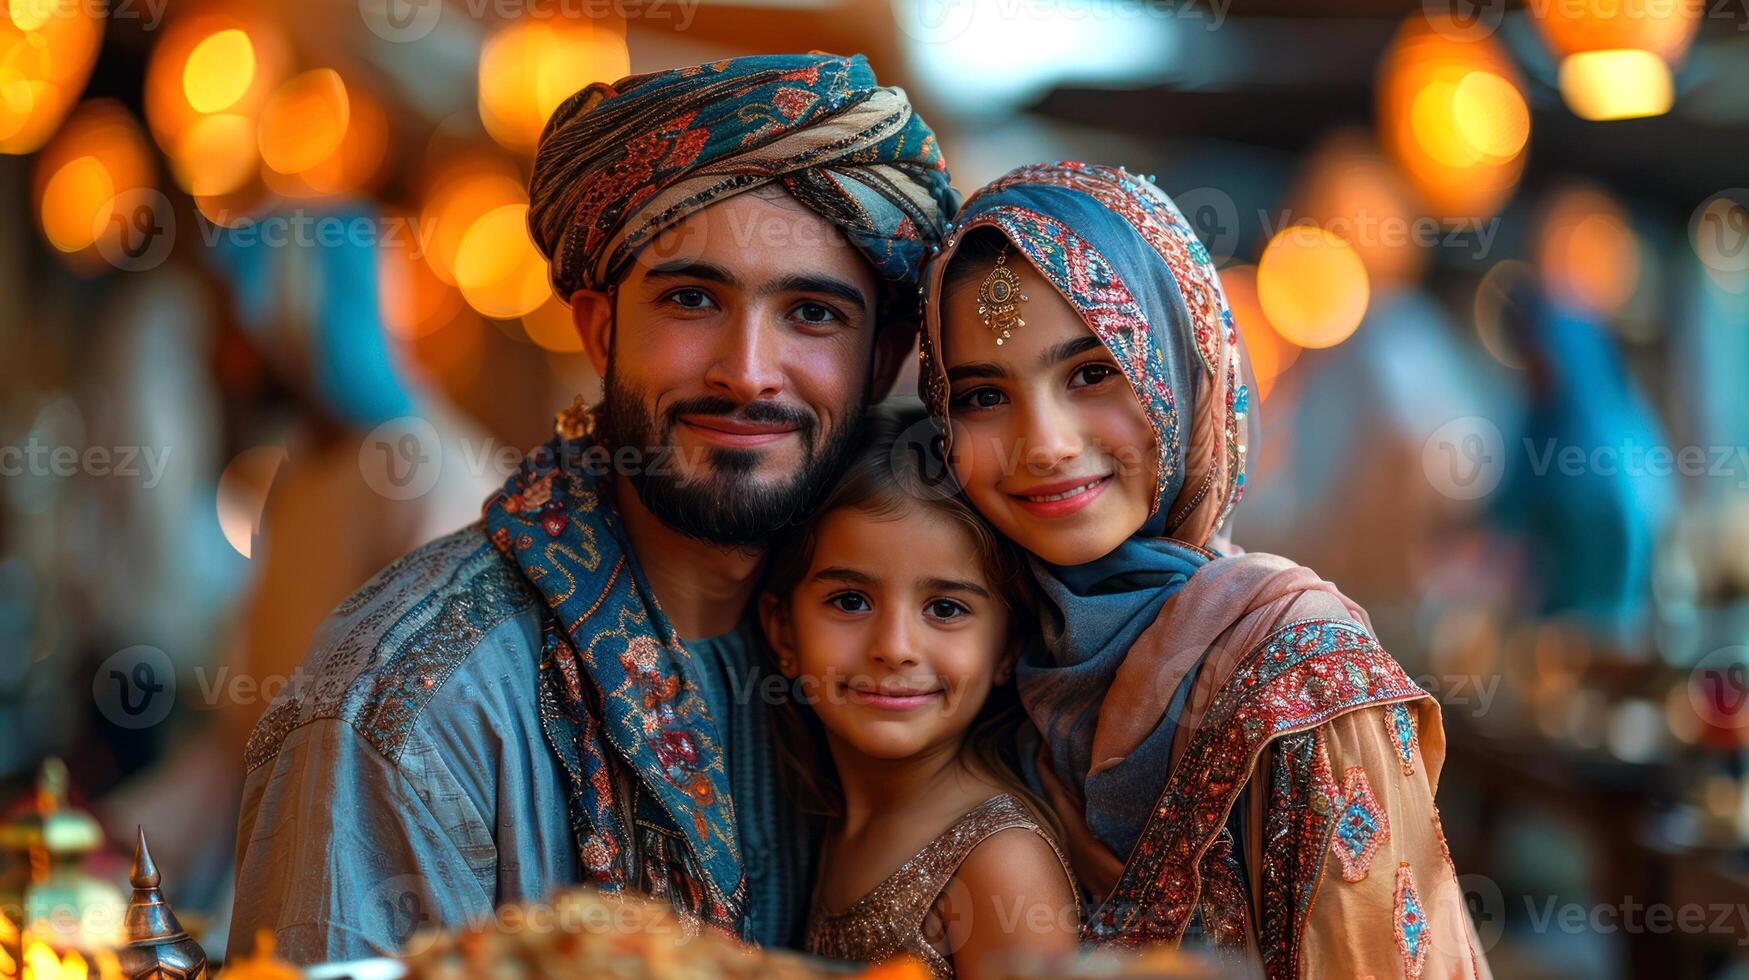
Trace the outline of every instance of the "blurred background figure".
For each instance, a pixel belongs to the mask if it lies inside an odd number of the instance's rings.
[[[547,114],[588,82],[731,55],[818,49],[862,53],[929,118],[962,190],[1036,159],[1084,158],[1156,176],[1218,262],[1255,371],[1263,430],[1233,534],[1241,546],[1302,557],[1372,610],[1383,641],[1443,704],[1450,745],[1439,798],[1479,931],[1500,976],[1749,976],[1749,769],[1749,404],[1740,391],[1749,363],[1749,15],[1740,3],[1459,4],[1348,0],[1310,6],[1277,0],[792,0],[740,3],[705,0],[321,0],[317,3],[12,0],[0,17],[0,489],[0,805],[26,797],[46,756],[67,759],[69,799],[100,816],[112,845],[87,860],[91,875],[120,884],[135,823],[146,825],[180,914],[218,957],[228,911],[235,810],[249,728],[296,671],[313,626],[347,593],[412,546],[464,523],[574,396],[601,394],[526,228],[528,166]]]

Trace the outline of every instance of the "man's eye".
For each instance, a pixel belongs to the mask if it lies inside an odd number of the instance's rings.
[[[933,618],[946,621],[952,621],[964,615],[969,615],[969,610],[961,603],[946,599],[931,600],[927,608],[928,614]]]
[[[953,399],[953,407],[976,410],[992,408],[1003,403],[1005,398],[999,390],[989,387],[979,387],[962,393]]]
[[[824,324],[833,322],[840,319],[836,311],[830,307],[819,303],[802,303],[795,308],[795,316],[804,322],[814,324]]]
[[[684,309],[706,309],[714,305],[710,295],[702,289],[694,288],[682,288],[670,293],[668,299],[672,302]]]
[[[841,611],[853,613],[867,611],[870,607],[866,598],[860,594],[853,593],[843,593],[830,597],[827,601],[829,605],[833,606]]]

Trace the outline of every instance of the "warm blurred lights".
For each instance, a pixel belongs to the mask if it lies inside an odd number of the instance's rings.
[[[469,305],[486,316],[501,319],[518,318],[534,311],[551,295],[545,262],[527,232],[527,204],[511,204],[496,208],[477,219],[466,232],[457,251],[454,269],[457,283]]]
[[[1259,303],[1270,324],[1289,342],[1305,348],[1323,348],[1337,345],[1354,333],[1366,311],[1371,291],[1366,271],[1355,249],[1335,233],[1315,226],[1298,225],[1281,230],[1267,245],[1258,263],[1257,288]]]
[[[386,236],[379,251],[379,304],[385,327],[392,335],[407,341],[423,337],[445,326],[462,307],[460,293],[438,278],[422,255],[426,245],[415,222],[409,216],[388,216],[389,227],[400,227],[406,230]]]
[[[575,354],[583,351],[582,341],[571,315],[571,309],[549,293],[549,298],[535,310],[522,317],[523,327],[529,339],[545,350],[558,354]]]
[[[1625,48],[1577,53],[1564,58],[1559,67],[1559,86],[1565,103],[1574,114],[1586,120],[1601,121],[1649,117],[1669,112],[1674,100],[1673,80],[1668,65],[1655,54],[1644,50]]]
[[[1257,386],[1260,400],[1267,400],[1277,380],[1298,357],[1300,348],[1283,337],[1271,326],[1258,298],[1256,267],[1248,265],[1229,265],[1219,270],[1219,276],[1235,322],[1239,327]]]
[[[46,184],[41,205],[43,232],[50,243],[62,252],[77,252],[94,244],[98,233],[98,214],[116,198],[115,187],[104,164],[94,156],[82,156],[58,168]]]
[[[1534,19],[1551,48],[1559,55],[1614,49],[1635,48],[1650,52],[1667,62],[1674,63],[1680,60],[1692,42],[1707,0],[1561,0],[1557,3],[1538,4],[1531,7]]]
[[[509,149],[527,153],[533,151],[546,120],[565,99],[594,81],[613,81],[629,73],[629,54],[623,34],[591,19],[524,19],[506,25],[486,41],[481,53],[478,77],[478,106],[481,119],[492,139]]]
[[[1528,142],[1530,122],[1528,108],[1523,97],[1515,86],[1500,75],[1487,71],[1471,71],[1462,77],[1451,92],[1451,110],[1456,132],[1462,144],[1484,161],[1505,161],[1517,156]]]
[[[256,171],[255,129],[251,120],[239,114],[222,113],[198,119],[185,130],[170,157],[173,171],[180,185],[197,195],[219,195],[233,191],[249,181]]]
[[[339,73],[327,67],[305,72],[288,80],[274,92],[263,110],[259,126],[258,143],[263,162],[275,171],[285,175],[299,174],[320,164],[338,151],[347,132],[351,109],[346,86]]]
[[[1586,310],[1607,315],[1619,312],[1637,288],[1640,278],[1640,246],[1622,206],[1598,189],[1577,185],[1558,192],[1545,210],[1536,242],[1536,256],[1544,284],[1555,297]]]
[[[1417,280],[1427,260],[1427,250],[1415,240],[1416,200],[1400,174],[1380,154],[1370,134],[1353,130],[1340,130],[1322,139],[1312,152],[1288,197],[1293,215],[1302,215],[1340,235],[1356,250],[1367,272],[1371,287],[1376,293]]]
[[[111,100],[97,100],[82,104],[35,160],[34,190],[39,222],[45,238],[59,251],[78,258],[84,268],[95,268],[101,258],[95,249],[110,236],[121,236],[125,221],[118,208],[118,196],[153,186],[153,163],[143,137],[129,112]]]
[[[146,73],[145,97],[146,115],[153,137],[168,160],[177,184],[194,196],[203,214],[221,224],[240,211],[239,202],[257,200],[262,196],[256,177],[261,161],[257,128],[264,108],[290,65],[285,39],[271,21],[250,18],[235,8],[221,13],[209,7],[171,19],[153,49]]]
[[[1457,41],[1462,31],[1448,31],[1430,22],[1436,15],[1417,15],[1404,22],[1386,53],[1379,76],[1378,108],[1381,142],[1437,216],[1452,218],[1485,217],[1496,213],[1514,188],[1522,171],[1530,127],[1529,112],[1513,62],[1492,36]]]
[[[501,206],[527,203],[525,183],[516,171],[491,158],[475,155],[440,167],[431,172],[430,188],[420,212],[420,235],[425,244],[424,257],[440,280],[450,284],[456,284],[455,263],[463,238],[478,218]]]
[[[19,154],[35,152],[53,135],[84,89],[101,39],[103,27],[102,5],[75,0],[8,0],[0,24],[0,153]]]
[[[183,69],[183,88],[185,97],[192,108],[199,113],[216,113],[235,105],[249,89],[255,74],[254,48],[247,33],[241,29],[233,28],[219,31],[203,39],[189,55]]]

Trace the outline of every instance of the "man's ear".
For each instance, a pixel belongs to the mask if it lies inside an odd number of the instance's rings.
[[[573,323],[578,333],[585,352],[588,356],[598,377],[605,377],[614,318],[614,300],[613,293],[579,288],[569,299]]]
[[[768,642],[777,659],[779,668],[785,677],[794,680],[799,672],[794,639],[793,625],[789,615],[788,603],[782,598],[768,591],[761,594],[759,604],[759,612],[761,623]]]

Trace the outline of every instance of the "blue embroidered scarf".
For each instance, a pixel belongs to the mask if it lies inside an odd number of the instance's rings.
[[[490,539],[516,565],[543,596],[552,613],[542,662],[540,700],[547,737],[572,782],[571,819],[586,880],[610,890],[630,887],[662,894],[683,910],[735,931],[745,906],[743,868],[720,733],[704,702],[696,666],[658,605],[637,564],[612,505],[610,454],[597,439],[555,439],[531,453],[502,489],[485,503],[483,516]],[[638,843],[637,828],[627,827],[615,773],[628,765],[687,845],[683,850],[654,854]],[[676,866],[652,870],[652,861]]]

